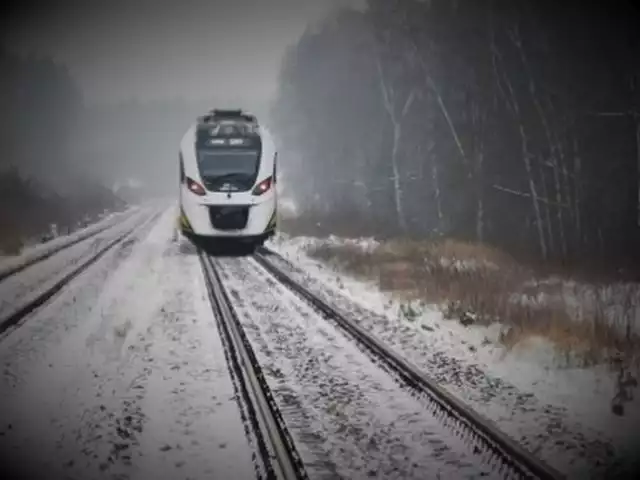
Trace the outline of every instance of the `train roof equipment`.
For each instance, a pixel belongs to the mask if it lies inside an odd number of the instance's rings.
[[[212,109],[206,114],[198,118],[199,123],[213,124],[218,123],[237,123],[248,124],[257,127],[258,123],[256,116],[241,109]]]
[[[196,134],[196,143],[200,148],[205,147],[258,147],[261,143],[258,121],[255,116],[240,109],[213,109],[208,114],[198,118]]]

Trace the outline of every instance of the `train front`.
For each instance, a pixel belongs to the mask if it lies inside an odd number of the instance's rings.
[[[214,116],[199,121],[186,136],[181,147],[181,182],[180,195],[182,232],[188,236],[232,240],[260,245],[276,231],[275,147],[271,139],[261,134],[259,128],[255,123],[242,118],[218,118]]]

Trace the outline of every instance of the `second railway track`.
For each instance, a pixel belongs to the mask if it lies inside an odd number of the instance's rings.
[[[90,254],[72,268],[62,272],[55,278],[50,279],[45,285],[22,298],[8,313],[3,313],[0,317],[0,340],[9,334],[12,328],[16,328],[31,314],[44,305],[73,280],[98,261],[110,251],[130,238],[141,229],[155,222],[162,212],[155,212],[143,221],[125,229],[113,237],[106,240],[106,244],[102,246],[95,252]],[[97,234],[87,236],[82,240],[89,241]],[[107,231],[118,227],[113,225],[103,230]],[[18,270],[11,275],[19,274],[23,270]],[[132,218],[128,215],[123,223]],[[60,252],[56,251],[49,258]],[[74,241],[73,245],[79,243]]]
[[[57,239],[51,242],[52,246],[48,244],[40,245],[35,249],[35,253],[31,253],[22,258],[18,258],[8,262],[0,268],[0,282],[12,276],[17,274],[38,263],[44,261],[65,250],[91,238],[96,237],[100,234],[112,228],[133,215],[139,210],[135,207],[123,212],[119,212],[107,220],[99,222],[69,236],[61,240]]]

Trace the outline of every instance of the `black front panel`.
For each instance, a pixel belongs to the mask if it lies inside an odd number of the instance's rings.
[[[244,229],[248,223],[249,206],[211,206],[209,209],[209,213],[212,226],[216,229],[221,230],[237,230]]]

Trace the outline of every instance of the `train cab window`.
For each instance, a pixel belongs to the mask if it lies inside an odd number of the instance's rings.
[[[202,150],[198,152],[198,166],[202,179],[208,187],[213,190],[218,190],[223,185],[229,183],[235,184],[240,190],[246,190],[250,188],[256,180],[260,165],[260,155],[259,151],[253,150]]]

